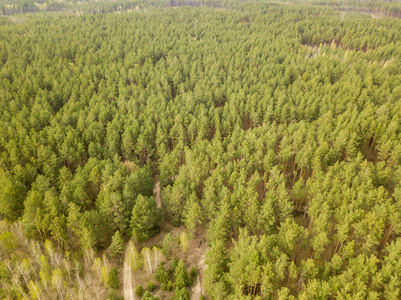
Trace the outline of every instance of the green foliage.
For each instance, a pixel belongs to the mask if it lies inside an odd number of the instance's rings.
[[[157,296],[153,296],[149,291],[146,291],[143,296],[142,299],[145,300],[156,300],[161,299]]]
[[[8,254],[11,255],[17,246],[17,241],[14,235],[10,232],[2,232],[0,235],[0,248]]]
[[[190,294],[188,290],[184,287],[183,287],[180,289],[176,288],[174,291],[174,296],[170,299],[179,300],[189,300],[190,298]]]
[[[27,188],[23,183],[19,181],[14,179],[12,175],[0,168],[0,215],[7,219],[7,220],[14,221],[19,217],[20,217],[23,211],[23,204],[25,196],[27,192]]]
[[[192,194],[190,199],[187,203],[185,208],[185,212],[183,216],[184,218],[184,223],[188,229],[193,233],[194,229],[196,234],[196,228],[198,224],[202,224],[203,217],[202,215],[201,208],[198,202],[199,202],[195,194]]]
[[[135,291],[136,295],[138,296],[142,296],[144,290],[142,286],[141,285],[137,285]]]
[[[166,284],[170,281],[170,278],[168,274],[165,270],[163,266],[160,266],[155,272],[155,279],[160,282]]]
[[[171,274],[175,274],[174,273],[177,267],[179,262],[177,258],[175,257],[170,263],[169,270],[167,271]]]
[[[174,243],[174,239],[170,233],[167,233],[164,238],[163,241],[162,246],[162,250],[164,255],[167,256],[171,254],[171,248],[173,247]]]
[[[173,281],[168,281],[167,285],[166,283],[162,283],[161,285],[161,289],[165,291],[172,291],[174,287],[174,286],[172,282]]]
[[[139,195],[136,200],[135,206],[132,211],[131,222],[132,233],[134,237],[140,241],[148,238],[159,232],[159,226],[161,222],[161,213],[159,209],[157,209],[157,205],[153,197],[146,197]]]
[[[11,278],[11,274],[12,275],[10,271],[7,267],[4,262],[1,262],[0,265],[0,279],[6,280]]]
[[[108,284],[110,288],[114,289],[118,289],[120,285],[120,279],[118,269],[115,267],[114,267],[109,271],[108,278]]]
[[[127,250],[129,254],[128,258],[131,264],[131,268],[134,270],[138,270],[142,268],[143,264],[143,258],[141,254],[137,251],[136,247],[132,241],[129,241]]]
[[[193,266],[192,266],[190,270],[190,274],[189,272],[191,278],[195,278],[196,277],[198,273],[196,268]]]
[[[156,286],[154,282],[153,281],[149,281],[147,285],[147,291],[152,292],[153,292]]]
[[[109,289],[107,293],[106,299],[109,300],[122,300],[123,298],[123,297],[119,295],[118,291],[114,289]]]
[[[225,273],[227,270],[227,260],[225,250],[225,244],[221,241],[216,241],[206,255],[205,263],[209,266],[205,271],[205,277],[206,289],[209,295],[214,298],[222,298],[227,295],[227,283],[225,277]]]
[[[124,251],[123,246],[123,242],[124,242],[120,233],[118,232],[120,231],[115,231],[117,232],[113,235],[111,244],[108,250],[109,250],[110,256],[115,259],[121,259],[121,257]]]
[[[189,277],[188,272],[186,268],[185,262],[182,260],[180,260],[177,265],[177,266],[174,271],[175,284],[174,289],[176,290],[180,290],[184,287],[189,286],[192,284],[192,279],[193,278]]]
[[[187,234],[184,230],[180,235],[180,246],[181,250],[185,253],[187,253],[189,249],[189,239]]]

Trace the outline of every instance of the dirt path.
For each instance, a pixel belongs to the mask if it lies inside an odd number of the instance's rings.
[[[129,257],[129,254],[130,248],[128,243],[125,254],[123,270],[123,283],[124,299],[127,300],[135,300],[135,298],[133,280],[131,268],[131,265]]]
[[[153,191],[154,195],[155,193],[155,198],[157,205],[158,208],[161,208],[162,206],[161,192],[160,185],[160,181],[158,181],[155,185]]]
[[[154,186],[153,192],[155,196],[155,200],[157,204],[157,207],[160,208],[162,207],[162,201],[161,194],[160,181],[157,181],[155,185]],[[175,181],[178,176],[179,175],[176,175],[170,178],[173,181]]]
[[[202,294],[205,295],[203,278],[204,270],[206,269],[206,265],[204,263],[205,255],[204,253],[201,257],[200,261],[198,263],[198,269],[199,273],[196,278],[196,283],[194,287],[192,288],[190,300],[200,300]]]
[[[196,239],[192,242],[194,244],[192,248],[193,250],[192,254],[189,255],[187,260],[196,266],[198,273],[195,284],[192,288],[190,292],[191,296],[190,297],[191,300],[200,300],[201,296],[206,294],[204,283],[204,272],[207,266],[205,264],[205,258],[206,252],[210,249],[207,245],[205,241],[205,232],[201,235],[204,236],[200,239],[202,240]]]

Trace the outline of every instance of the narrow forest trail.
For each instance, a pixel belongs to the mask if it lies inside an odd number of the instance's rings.
[[[135,300],[134,287],[132,274],[131,265],[129,257],[130,246],[127,246],[125,253],[123,269],[123,288],[124,300]]]
[[[157,205],[158,208],[161,208],[162,206],[161,192],[160,185],[160,181],[158,181],[155,185],[153,191],[154,195],[155,193],[155,198]]]
[[[194,252],[188,257],[188,261],[192,261],[195,265],[198,271],[195,284],[192,288],[190,292],[191,296],[190,297],[191,300],[200,300],[200,299],[202,295],[206,295],[206,293],[204,285],[204,272],[207,266],[206,267],[205,260],[205,256],[208,250],[210,249],[204,241],[205,241],[205,237],[202,238],[203,243],[195,250],[194,248]]]
[[[157,181],[154,186],[153,192],[155,196],[155,200],[157,204],[157,207],[160,208],[162,207],[162,201],[161,192],[160,181]],[[178,175],[177,175],[170,177],[171,180],[174,181],[177,179]]]
[[[191,291],[191,295],[190,299],[193,300],[200,300],[201,296],[205,294],[204,289],[203,277],[204,271],[206,268],[206,266],[204,262],[205,258],[205,254],[203,254],[199,262],[198,263],[198,272],[199,272],[196,278],[196,283],[194,287],[193,287]]]

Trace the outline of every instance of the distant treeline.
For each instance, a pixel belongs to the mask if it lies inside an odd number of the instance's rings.
[[[55,2],[51,0],[42,0],[38,1],[32,0],[24,0],[20,1],[16,1],[4,2],[0,3],[0,7],[1,15],[10,15],[31,12],[67,11],[71,13],[78,12],[82,12],[86,14],[94,14],[115,12],[136,9],[146,7],[192,6],[221,8],[226,6],[228,2],[227,1],[205,0],[187,0],[183,1],[171,0],[170,1],[146,0],[126,1],[124,0],[116,2],[102,1],[69,1]]]
[[[1,15],[11,15],[29,12],[58,11],[67,11],[71,13],[75,13],[79,12],[87,14],[94,14],[115,12],[142,8],[145,7],[173,7],[184,6],[201,7],[224,8],[236,8],[245,9],[242,3],[247,2],[290,3],[317,6],[326,6],[339,11],[348,11],[368,13],[389,17],[401,18],[401,3],[397,1],[363,1],[317,0],[291,0],[287,1],[281,0],[257,0],[253,1],[245,0],[236,1],[218,0],[136,0],[132,1],[122,0],[114,2],[85,0],[81,1],[67,1],[41,0],[37,1],[33,0],[23,0],[9,1],[0,1],[0,7]]]
[[[327,6],[340,11],[352,11],[376,14],[382,16],[401,18],[401,2],[392,0],[380,1],[367,1],[363,0],[357,1],[325,0],[291,0],[286,2],[302,4],[316,5]]]

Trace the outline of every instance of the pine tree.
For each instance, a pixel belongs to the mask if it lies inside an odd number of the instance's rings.
[[[135,206],[132,211],[131,222],[131,227],[133,236],[140,241],[144,240],[155,234],[159,231],[159,226],[161,222],[161,214],[159,209],[157,209],[157,205],[153,197],[146,197],[139,195],[136,200]]]
[[[116,231],[112,238],[112,241],[110,246],[109,247],[108,251],[113,259],[120,260],[122,259],[123,249],[123,239],[119,231]]]

